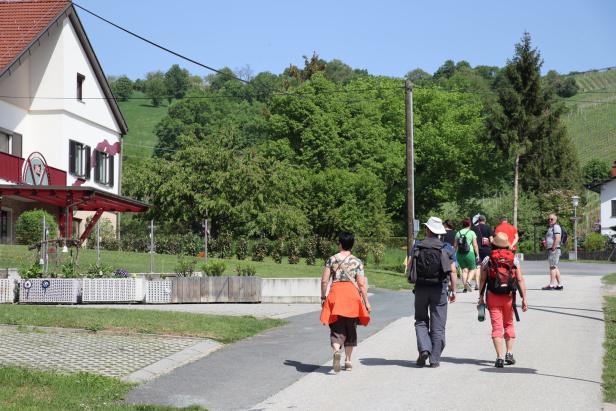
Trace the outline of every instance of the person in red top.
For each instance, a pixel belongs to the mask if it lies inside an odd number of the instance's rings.
[[[508,222],[508,217],[504,216],[500,218],[500,224],[495,227],[495,234],[502,232],[506,234],[508,238],[509,242],[509,249],[513,251],[517,250],[517,244],[519,240],[519,237],[517,228],[509,223]]]

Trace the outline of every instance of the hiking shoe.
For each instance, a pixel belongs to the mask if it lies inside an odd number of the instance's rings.
[[[351,371],[352,369],[352,363],[349,361],[345,361],[345,371]]]
[[[515,359],[514,358],[512,353],[506,353],[505,359],[505,363],[508,365],[512,365],[516,363]]]
[[[417,366],[420,367],[424,367],[426,364],[426,362],[430,355],[428,351],[422,351],[419,355],[417,361]]]
[[[545,286],[540,289],[542,290],[555,290],[555,287],[550,285],[546,286]]]
[[[335,373],[341,372],[340,371],[340,367],[341,353],[338,351],[336,351],[333,355],[333,369]]]
[[[553,288],[555,290],[562,290],[565,288],[561,285],[558,285]]]
[[[437,362],[435,363],[430,363],[430,368],[438,368],[440,365],[441,364]]]
[[[498,368],[503,368],[504,366],[504,360],[499,358],[495,361],[495,367]]]

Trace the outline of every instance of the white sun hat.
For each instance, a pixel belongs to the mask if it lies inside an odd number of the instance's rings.
[[[429,230],[435,234],[439,235],[446,234],[446,231],[441,219],[437,217],[430,217],[428,221],[424,224]]]

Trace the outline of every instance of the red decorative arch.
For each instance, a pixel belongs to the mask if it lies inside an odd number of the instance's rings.
[[[24,164],[21,179],[21,183],[37,186],[46,186],[51,184],[49,170],[45,157],[39,152],[32,152]]]

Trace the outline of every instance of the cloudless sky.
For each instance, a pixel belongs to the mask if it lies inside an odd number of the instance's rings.
[[[616,66],[616,0],[558,0],[478,1],[442,0],[438,1],[392,0],[369,1],[357,0],[320,0],[304,1],[246,0],[224,1],[194,0],[74,0],[80,5],[152,40],[215,68],[229,67],[235,70],[249,65],[254,74],[265,70],[278,74],[292,63],[303,67],[302,55],[312,55],[314,50],[324,60],[340,59],[354,68],[363,68],[374,74],[403,77],[409,70],[418,67],[432,73],[447,59],[468,61],[472,65],[491,65],[502,66],[513,56],[515,43],[519,41],[524,31],[528,31],[544,60],[543,72],[554,69],[561,73]],[[178,63],[194,74],[206,75],[210,72],[137,40],[78,9],[78,13],[107,75],[125,74],[132,78],[143,78],[147,72],[168,69],[171,64]]]

